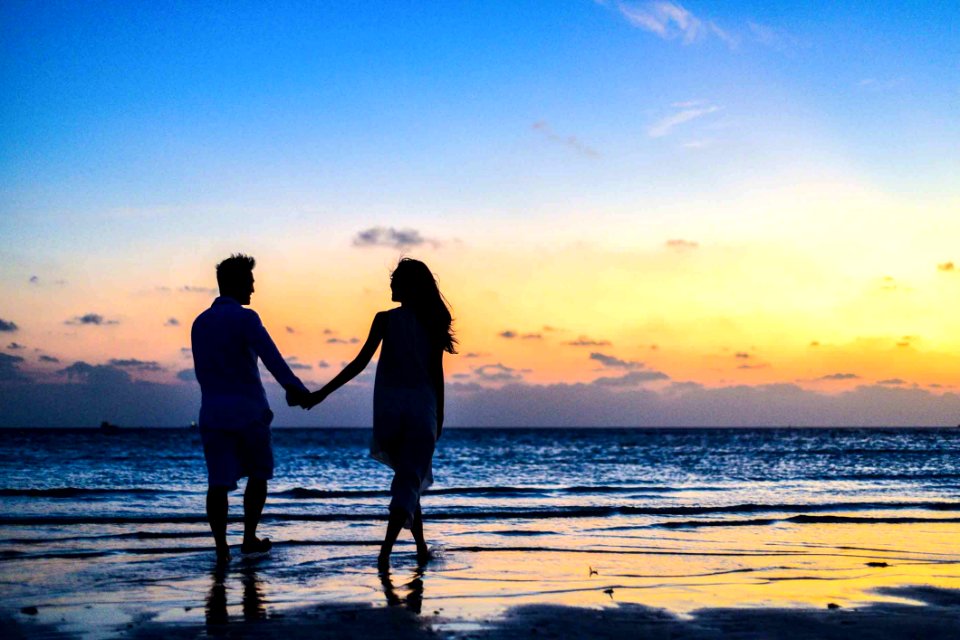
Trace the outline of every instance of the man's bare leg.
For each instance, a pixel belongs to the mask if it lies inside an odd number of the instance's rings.
[[[268,551],[270,547],[268,540],[261,541],[255,536],[267,495],[267,480],[250,478],[247,483],[244,495],[244,536],[241,551],[245,553]]]
[[[207,517],[214,538],[218,563],[228,563],[230,559],[229,547],[226,539],[226,533],[228,510],[228,490],[223,487],[208,487],[206,506]]]

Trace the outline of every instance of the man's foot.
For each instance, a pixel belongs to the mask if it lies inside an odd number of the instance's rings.
[[[251,541],[244,541],[241,547],[241,553],[245,555],[268,553],[272,546],[272,542],[267,538],[259,539],[255,538]]]
[[[223,548],[218,548],[216,551],[216,565],[219,567],[223,567],[227,565],[231,560],[231,555],[228,546]]]

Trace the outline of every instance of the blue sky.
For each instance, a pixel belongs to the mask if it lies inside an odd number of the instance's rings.
[[[960,6],[951,2],[789,3],[557,1],[553,2],[336,3],[6,2],[0,7],[0,293],[0,320],[19,326],[11,341],[68,362],[134,358],[161,363],[167,377],[154,382],[175,385],[189,321],[209,300],[158,296],[158,292],[212,286],[211,265],[231,251],[248,250],[260,258],[264,288],[255,302],[278,325],[312,326],[281,345],[305,360],[340,362],[351,354],[326,352],[320,330],[336,321],[344,334],[362,333],[380,301],[383,274],[399,253],[419,252],[454,288],[465,342],[488,360],[451,365],[463,378],[486,383],[475,365],[505,365],[527,384],[579,384],[600,374],[556,345],[536,351],[495,338],[509,327],[522,332],[565,322],[576,335],[607,333],[621,358],[666,371],[672,381],[707,385],[801,384],[837,373],[841,362],[859,362],[858,381],[902,379],[928,390],[960,386],[949,325],[931,314],[956,293],[940,265],[960,260],[949,239],[960,232],[960,37]],[[415,230],[423,240],[410,246],[360,247],[357,234],[375,227]],[[917,357],[893,361],[863,345],[901,342],[916,335]],[[118,322],[95,330],[65,328],[65,321],[93,311]],[[177,318],[182,329],[150,338],[152,311]],[[752,348],[765,365],[717,365],[721,358]],[[27,357],[15,365],[44,381],[57,372]],[[833,357],[812,356],[803,349],[829,337],[837,346]],[[662,344],[656,359],[641,349]],[[904,299],[877,298],[896,289]]]

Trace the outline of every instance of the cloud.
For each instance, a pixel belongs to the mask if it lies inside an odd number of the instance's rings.
[[[38,284],[39,282],[39,277],[35,275],[32,275],[29,279],[29,283],[32,284]]]
[[[59,363],[60,361],[58,358],[44,354],[39,356],[39,361],[49,363]]]
[[[297,332],[296,331],[293,327],[289,326],[286,326],[285,329],[288,334],[294,334]]]
[[[592,382],[593,385],[597,385],[611,387],[634,387],[644,383],[671,379],[668,375],[659,371],[630,371],[623,375],[618,377],[602,377],[597,379]]]
[[[736,352],[734,355],[735,358],[740,359],[747,359],[752,358],[750,354],[746,352]]]
[[[484,357],[488,356],[490,354],[475,352],[469,352],[465,354],[462,357],[472,359]]]
[[[575,346],[579,347],[584,346],[592,346],[596,347],[601,346],[610,346],[612,343],[608,340],[595,340],[583,335],[574,340],[563,343],[570,346]]]
[[[17,324],[11,321],[0,319],[0,332],[15,332],[19,330],[19,328]]]
[[[95,313],[88,313],[84,315],[78,316],[64,323],[68,325],[91,325],[95,326],[114,325],[120,323],[116,320],[107,320],[102,315]]]
[[[522,374],[515,369],[504,365],[502,363],[484,365],[473,370],[473,372],[481,381],[488,382],[507,382],[518,381],[522,379]]]
[[[131,359],[110,359],[108,363],[111,366],[126,369],[132,369],[140,371],[149,371],[154,372],[163,371],[163,367],[161,367],[157,361],[144,361],[137,359],[129,358]]]
[[[216,295],[219,293],[219,289],[207,287],[188,285],[183,285],[177,290],[184,293],[191,293],[212,295]]]
[[[591,359],[600,362],[604,367],[615,368],[620,368],[630,370],[643,368],[646,365],[642,362],[636,361],[629,361],[623,360],[614,356],[607,355],[597,352],[592,352],[589,357]]]
[[[944,272],[953,272],[957,270],[954,263],[951,261],[946,262],[938,264],[937,267],[938,270]]]
[[[317,367],[323,369],[328,368],[331,366],[326,360],[322,360],[318,362]]]
[[[112,386],[129,384],[132,380],[131,376],[125,371],[115,366],[103,365],[92,365],[83,361],[78,361],[58,372],[67,375],[68,379],[75,379],[87,384],[97,386]]]
[[[192,367],[188,369],[183,369],[177,372],[176,377],[179,381],[192,382],[196,381],[196,376],[195,371]]]
[[[542,334],[538,333],[528,333],[521,336],[521,339],[526,340],[538,340],[543,339]]]
[[[335,338],[330,338],[325,341],[329,344],[355,344],[359,343],[359,339],[356,337],[352,337],[349,339],[345,339],[339,338],[333,337]]]
[[[169,326],[173,327],[180,326],[180,321],[175,318],[171,317],[169,318],[168,318],[164,324],[164,326]]]
[[[713,105],[704,104],[700,102],[685,102],[672,105],[675,110],[673,113],[661,119],[649,127],[647,132],[649,137],[654,138],[664,137],[670,134],[679,125],[698,119],[715,112],[719,111],[720,107]]]
[[[378,227],[363,230],[357,233],[353,240],[353,245],[359,247],[385,247],[402,250],[426,244],[438,246],[438,242],[422,237],[419,231],[412,229],[398,229],[391,227]]]
[[[584,157],[595,158],[600,156],[599,152],[584,143],[574,136],[563,136],[555,133],[547,122],[543,121],[537,121],[530,127],[544,136],[547,140],[564,146],[574,152]]]
[[[670,239],[666,241],[665,246],[670,249],[680,252],[683,252],[696,249],[700,246],[698,242],[681,239]]]
[[[907,383],[906,381],[900,378],[893,378],[889,379],[879,380],[876,384],[883,385],[887,385],[894,386],[903,385]]]
[[[502,338],[508,339],[512,339],[517,337],[517,332],[510,330],[504,330],[497,335]]]
[[[24,345],[20,344],[16,342],[11,342],[7,347],[8,349],[13,350],[21,350],[25,348]]]
[[[848,380],[856,380],[862,377],[858,375],[853,373],[847,373],[835,373],[822,376],[816,379],[819,380],[827,381]]]
[[[668,2],[649,2],[642,5],[637,5],[620,2],[616,5],[623,17],[632,25],[652,33],[663,39],[670,40],[679,38],[684,44],[691,44],[704,35],[703,22],[679,4]]]
[[[291,370],[312,370],[312,365],[299,362],[298,356],[290,356],[285,359],[287,363]]]
[[[14,382],[29,381],[29,378],[21,372],[19,368],[24,359],[23,357],[8,354],[0,352],[0,382]]]

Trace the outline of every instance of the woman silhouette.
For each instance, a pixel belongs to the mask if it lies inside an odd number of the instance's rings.
[[[379,569],[388,570],[390,553],[402,527],[409,527],[416,543],[418,563],[426,563],[431,557],[424,538],[420,498],[421,493],[432,484],[432,457],[436,441],[441,435],[444,417],[443,352],[456,353],[450,311],[429,268],[423,262],[403,257],[391,275],[392,299],[402,306],[375,314],[369,335],[358,356],[322,389],[312,393],[306,408],[314,406],[361,372],[368,364],[382,341],[383,345],[377,367],[374,391],[374,421],[371,456],[394,469],[388,525],[378,559]]]

